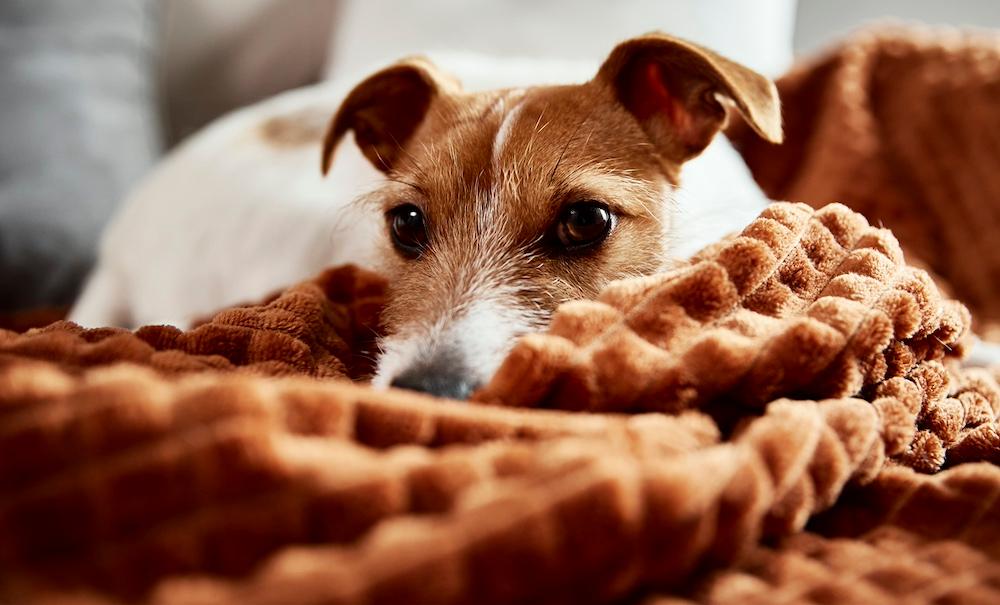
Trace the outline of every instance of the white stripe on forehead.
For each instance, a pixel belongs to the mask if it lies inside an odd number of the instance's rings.
[[[514,124],[523,105],[523,100],[519,100],[514,106],[509,109],[501,122],[494,140],[492,150],[492,158],[493,166],[496,167],[505,144],[512,130]],[[523,94],[522,90],[512,91],[507,97],[502,98],[497,107],[500,112],[506,110],[507,99],[514,97],[519,99]]]

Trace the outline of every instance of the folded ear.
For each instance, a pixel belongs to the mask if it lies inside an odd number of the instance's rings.
[[[769,141],[777,143],[782,141],[780,101],[774,84],[766,77],[695,44],[657,33],[622,42],[613,50],[600,69],[595,80],[612,86],[619,101],[635,116],[654,143],[665,156],[680,163],[700,153],[727,121],[727,105],[734,106],[758,134]]]
[[[442,74],[427,60],[422,58],[409,58],[401,61],[374,74],[357,85],[347,96],[330,122],[324,141],[322,159],[323,175],[329,171],[335,149],[346,132],[353,130],[358,147],[375,167],[385,172],[392,169],[407,142],[422,122],[434,98],[440,94],[459,90],[458,82]]]

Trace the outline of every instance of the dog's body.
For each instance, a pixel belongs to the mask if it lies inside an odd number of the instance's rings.
[[[364,72],[289,92],[235,112],[219,120],[178,147],[131,194],[103,237],[97,267],[70,318],[86,326],[135,326],[164,323],[186,328],[193,321],[235,303],[257,300],[334,264],[352,263],[377,269],[380,239],[384,232],[381,215],[351,202],[378,182],[382,176],[353,145],[342,145],[332,171],[324,178],[320,168],[320,155],[326,124],[351,88],[368,73]],[[470,90],[585,80],[597,66],[577,62],[498,59],[462,54],[438,54],[432,58],[464,81]]]
[[[98,268],[71,318],[86,325],[134,325],[165,322],[181,325],[230,304],[256,299],[332,264],[354,262],[387,272],[395,284],[386,313],[390,336],[386,339],[376,381],[460,397],[488,378],[517,335],[543,327],[555,305],[567,299],[592,295],[611,279],[651,272],[750,220],[766,202],[734,150],[722,139],[708,145],[727,117],[718,97],[726,97],[764,137],[780,139],[780,120],[773,86],[765,79],[699,47],[661,36],[648,36],[619,45],[602,67],[566,62],[491,60],[458,56],[435,58],[466,84],[464,89],[425,61],[410,61],[385,69],[351,90],[337,82],[296,91],[233,114],[182,146],[136,191],[105,236]],[[604,220],[605,232],[578,245],[564,238],[567,208],[580,208]],[[327,116],[341,105],[326,137],[325,163],[346,131],[354,131],[359,146],[341,145],[329,179],[322,180],[317,162]],[[417,218],[425,238],[408,248],[393,229]],[[573,234],[597,232],[576,214]],[[684,170],[683,187],[679,187],[681,165],[701,152]],[[359,192],[367,190],[366,203],[351,203]],[[577,81],[573,86],[532,86]]]

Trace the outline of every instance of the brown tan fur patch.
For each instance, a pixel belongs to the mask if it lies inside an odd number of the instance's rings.
[[[260,125],[259,132],[261,137],[269,144],[281,147],[293,147],[316,144],[322,141],[329,117],[326,112],[318,109],[304,109],[289,114],[272,117]]]

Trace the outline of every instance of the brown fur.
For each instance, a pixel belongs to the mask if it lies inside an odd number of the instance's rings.
[[[327,115],[314,109],[307,109],[288,114],[272,117],[260,125],[260,136],[268,143],[276,147],[295,147],[315,144],[323,139]]]

